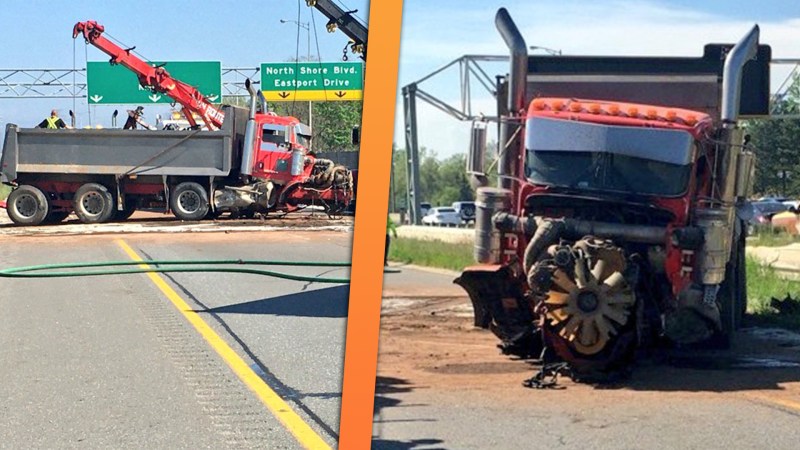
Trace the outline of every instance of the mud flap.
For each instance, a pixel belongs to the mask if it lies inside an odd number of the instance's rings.
[[[539,328],[535,325],[532,307],[524,296],[523,285],[519,278],[514,275],[510,267],[498,265],[483,265],[465,268],[464,273],[453,281],[466,290],[473,305],[475,326],[490,330],[502,341],[501,350],[506,354],[511,354],[523,357],[538,356],[542,349]]]

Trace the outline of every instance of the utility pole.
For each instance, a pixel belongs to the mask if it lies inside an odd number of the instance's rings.
[[[307,61],[310,62],[311,60],[310,33],[310,22],[299,22],[295,20],[290,20],[280,19],[280,23],[284,24],[287,23],[292,23],[296,24],[299,29],[301,28],[305,30],[307,34]],[[312,103],[309,99],[308,104],[309,118],[308,125],[313,129],[313,120]]]
[[[390,211],[394,213],[397,212],[396,204],[395,191],[395,166],[394,153],[394,149],[392,149],[391,163],[390,172]]]

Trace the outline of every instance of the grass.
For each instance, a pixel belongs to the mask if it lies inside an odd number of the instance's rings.
[[[747,244],[749,246],[778,247],[788,245],[793,243],[800,242],[800,235],[792,235],[785,231],[777,228],[767,227],[758,227],[752,236],[748,237]]]
[[[11,187],[1,184],[0,185],[0,200],[5,200],[11,191]]]
[[[458,244],[448,243],[436,240],[423,240],[408,238],[392,238],[389,254],[389,260],[399,262],[459,271],[466,267],[474,264],[473,253],[473,246],[466,244]]]
[[[764,325],[775,325],[793,329],[800,329],[800,281],[791,280],[781,277],[775,268],[761,263],[752,257],[748,257],[746,266],[747,278],[748,311],[756,323]],[[771,306],[772,298],[783,299],[789,295],[794,299],[793,312],[780,312]]]

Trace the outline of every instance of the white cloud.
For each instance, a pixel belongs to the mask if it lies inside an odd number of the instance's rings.
[[[566,54],[607,55],[700,56],[705,43],[735,42],[749,30],[754,23],[663,4],[617,0],[589,3],[565,0],[561,2],[538,3],[534,8],[529,1],[504,2],[528,44],[558,49]],[[464,54],[507,54],[506,47],[494,27],[495,7],[484,4],[472,9],[437,8],[434,2],[409,2],[404,9],[404,26],[401,43],[400,86],[404,85],[429,73],[436,68]],[[469,139],[469,124],[462,123],[418,101],[419,144],[436,150],[441,157],[465,150]],[[800,40],[800,18],[787,17],[783,20],[761,23],[761,42],[771,45],[774,58],[797,57],[796,43]],[[459,97],[457,71],[430,84],[422,84],[424,88],[437,97],[456,101]],[[772,89],[776,89],[789,73],[792,67],[772,65]],[[404,146],[402,101],[399,97],[395,139],[400,148]],[[479,103],[488,115],[492,113],[493,101],[487,97]]]

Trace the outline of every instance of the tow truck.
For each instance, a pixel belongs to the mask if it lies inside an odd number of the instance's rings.
[[[368,31],[367,27],[360,23],[353,15],[358,10],[348,11],[344,10],[331,0],[306,0],[307,5],[316,9],[329,19],[326,25],[327,32],[333,32],[339,28],[351,41],[350,48],[353,53],[357,54],[364,60],[366,60]],[[346,46],[343,59],[347,60],[346,53]]]
[[[349,170],[326,159],[316,158],[310,149],[312,130],[297,119],[268,112],[264,100],[248,81],[246,85],[251,97],[250,110],[230,106],[216,107],[194,87],[172,77],[163,66],[153,66],[132,53],[133,48],[123,49],[103,36],[104,27],[95,21],[78,22],[73,29],[73,39],[79,36],[111,57],[109,63],[122,65],[136,74],[142,87],[168,96],[180,105],[192,131],[88,130],[62,130],[26,129],[8,123],[0,169],[0,181],[15,188],[9,196],[7,211],[14,224],[25,225],[60,222],[72,211],[85,224],[127,219],[141,204],[162,204],[182,220],[199,220],[228,212],[238,217],[276,211],[291,212],[308,205],[322,206],[330,216],[337,216],[349,203],[353,194],[353,178]]]

